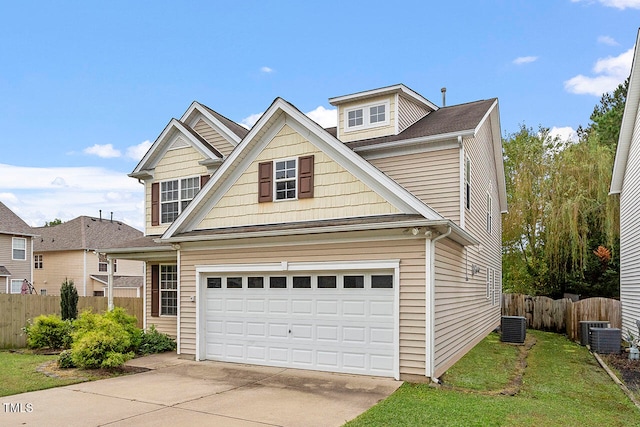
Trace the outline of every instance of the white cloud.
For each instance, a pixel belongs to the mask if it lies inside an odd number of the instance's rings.
[[[152,144],[149,140],[146,140],[137,145],[131,146],[127,148],[126,153],[127,157],[137,161],[141,160],[149,149]]]
[[[634,47],[618,56],[599,59],[593,67],[593,71],[597,76],[590,77],[580,74],[564,82],[565,90],[571,93],[580,94],[588,94],[598,96],[613,90],[629,76],[633,57]]]
[[[627,8],[636,9],[640,9],[640,0],[598,0],[599,3],[606,7],[611,7],[623,10]],[[592,0],[572,0],[572,2],[587,2],[592,3]]]
[[[612,46],[616,46],[620,44],[613,38],[609,36],[599,36],[597,40],[599,42],[598,43],[607,45]]]
[[[260,71],[264,73],[271,73],[275,71],[271,68],[266,66],[264,66],[260,68]]]
[[[538,57],[536,56],[522,56],[524,57],[519,57],[513,60],[512,62],[517,65],[520,65],[530,63],[537,61]]]
[[[551,137],[559,137],[563,141],[578,142],[578,136],[576,131],[572,127],[568,126],[566,127],[555,127],[551,128],[549,133]]]
[[[307,116],[316,122],[321,126],[325,128],[331,127],[335,127],[337,124],[337,113],[336,109],[327,109],[322,106],[318,106],[317,108],[311,111],[306,113]]]
[[[45,222],[58,218],[67,221],[81,215],[97,216],[100,209],[106,218],[109,212],[114,212],[114,218],[139,229],[144,228],[143,193],[143,186],[133,179],[128,177],[125,173],[98,167],[66,167],[46,168],[24,167],[0,164],[0,174],[3,178],[0,199],[4,203],[31,226],[42,226]]]
[[[240,124],[246,128],[248,129],[252,127],[260,118],[263,115],[263,111],[259,113],[251,114],[251,115],[241,120]]]
[[[121,152],[118,150],[113,148],[113,144],[106,144],[102,145],[96,144],[91,147],[86,148],[82,151],[86,154],[95,155],[102,158],[116,158],[121,156]]]

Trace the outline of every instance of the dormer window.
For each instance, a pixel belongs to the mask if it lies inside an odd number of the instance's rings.
[[[358,106],[345,110],[345,132],[353,131],[386,125],[389,123],[389,115],[388,117],[389,106],[389,102],[383,102]]]

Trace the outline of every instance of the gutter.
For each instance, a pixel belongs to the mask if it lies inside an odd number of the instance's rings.
[[[447,140],[469,137],[475,137],[475,129],[452,132],[448,133],[410,139],[399,140],[386,143],[367,145],[351,148],[355,152],[363,152],[397,148],[398,147],[403,147],[425,143],[430,143]]]

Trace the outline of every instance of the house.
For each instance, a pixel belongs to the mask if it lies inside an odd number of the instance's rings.
[[[21,293],[24,280],[31,282],[33,275],[33,241],[36,234],[33,229],[5,205],[0,201],[0,293]]]
[[[337,128],[324,129],[288,102],[278,97],[249,131],[200,103],[194,101],[180,119],[171,119],[130,176],[145,184],[146,236],[127,244],[102,250],[110,258],[144,260],[146,267],[144,324],[177,337],[178,352],[194,358],[390,377],[417,381],[437,378],[499,324],[501,285],[501,213],[506,211],[506,196],[497,98],[440,108],[403,84],[331,98],[338,114]]]
[[[620,198],[620,296],[623,331],[630,331],[635,335],[638,330],[636,323],[640,318],[640,208],[638,202],[640,198],[640,145],[640,119],[639,115],[640,93],[640,31],[639,31],[633,59],[626,102],[624,110],[610,188],[610,194],[619,194]]]
[[[39,293],[49,295],[59,295],[60,288],[65,279],[73,280],[80,296],[105,296],[108,282],[108,264],[105,256],[95,250],[100,247],[116,245],[142,236],[142,232],[119,221],[85,216],[81,216],[72,220],[53,226],[38,227],[33,230],[38,236],[34,242],[34,267],[33,284]],[[114,296],[133,297],[140,297],[143,284],[143,262],[123,259],[113,261],[114,285]]]

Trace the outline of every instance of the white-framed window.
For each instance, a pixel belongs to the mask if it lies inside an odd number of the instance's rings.
[[[10,294],[20,294],[22,290],[23,279],[12,279],[11,282]]]
[[[492,197],[490,193],[488,192],[486,196],[487,199],[486,204],[486,229],[487,233],[491,234],[492,232]]]
[[[178,281],[177,270],[177,265],[160,265],[160,281],[159,285],[160,297],[160,315],[177,316],[177,285]]]
[[[501,303],[501,296],[502,292],[501,285],[501,278],[494,270],[493,284],[494,288],[493,295],[493,305],[500,305]]]
[[[43,255],[41,254],[37,254],[39,255],[34,255],[34,268],[37,269],[43,269]]]
[[[373,127],[387,125],[389,122],[389,101],[384,102],[362,105],[346,109],[344,113],[345,117],[345,131],[353,131]]]
[[[101,272],[108,272],[108,260],[106,254],[99,254],[98,271]],[[113,261],[113,273],[117,273],[117,261],[115,258]]]
[[[12,240],[12,260],[26,260],[26,238],[21,238],[14,237]]]
[[[172,223],[186,207],[200,190],[200,176],[160,182],[160,202],[161,208],[160,213],[161,223]]]
[[[471,162],[469,156],[465,154],[464,177],[464,186],[465,208],[470,211],[471,205],[471,187],[470,183],[471,177]]]
[[[278,160],[274,162],[274,170],[275,200],[282,200],[297,199],[297,159],[292,159]]]

